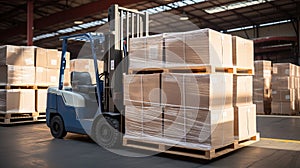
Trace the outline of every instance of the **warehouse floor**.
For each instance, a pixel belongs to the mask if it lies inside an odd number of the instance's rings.
[[[35,124],[18,125],[11,127],[0,127],[0,167],[43,167],[74,167],[127,167],[134,168],[142,167],[144,168],[149,167],[153,168],[158,167],[162,167],[166,168],[171,167],[239,167],[300,167],[300,117],[282,117],[258,116],[257,119],[258,130],[261,135],[261,141],[211,161],[182,157],[166,154],[160,154],[153,156],[138,158],[121,156],[107,151],[96,144],[87,136],[74,134],[68,134],[65,139],[53,139],[45,123]],[[137,152],[127,148],[121,149],[129,152]]]

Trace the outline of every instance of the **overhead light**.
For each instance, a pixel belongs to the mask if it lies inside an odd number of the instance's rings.
[[[189,18],[185,12],[183,11],[182,15],[180,16],[180,20],[183,21],[190,19]]]
[[[74,24],[83,24],[83,21],[79,20],[75,21],[74,20]]]
[[[227,11],[240,8],[256,5],[272,1],[274,0],[244,0],[246,1],[241,1],[233,3],[232,3],[225,5],[214,7],[206,9],[204,9],[205,12],[209,14],[211,14]]]

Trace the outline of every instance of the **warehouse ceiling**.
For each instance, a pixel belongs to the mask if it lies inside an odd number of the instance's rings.
[[[53,0],[34,0],[34,45],[49,48],[58,48],[61,44],[57,37],[64,35],[82,32],[88,32],[97,30],[103,23],[107,22],[107,10],[110,5],[115,3],[128,8],[142,10],[150,9],[150,31],[155,32],[165,32],[183,30],[190,30],[198,28],[211,28],[220,31],[228,31],[238,28],[248,26],[257,26],[268,23],[288,20],[293,22],[300,19],[300,0],[206,0],[149,0],[147,1],[139,0]],[[0,1],[0,44],[5,44],[26,45],[26,33],[27,5],[26,1],[13,0],[9,1]],[[183,21],[178,19],[184,15],[190,19]],[[81,26],[76,25],[73,21],[81,21]]]

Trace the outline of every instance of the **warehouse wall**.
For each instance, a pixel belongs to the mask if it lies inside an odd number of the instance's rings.
[[[232,32],[230,34],[252,39],[255,38],[273,36],[292,36],[296,37],[297,35],[293,27],[293,24],[291,23],[285,23],[283,24],[273,25],[271,26],[261,27],[257,29],[256,28],[245,30],[240,31]],[[300,39],[299,37],[298,48],[300,48]],[[299,57],[298,63],[300,66],[300,59]],[[299,23],[298,22],[300,28],[300,22]],[[300,29],[299,30],[298,29],[300,35]]]

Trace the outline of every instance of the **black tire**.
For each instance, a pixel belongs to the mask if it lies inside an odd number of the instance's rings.
[[[62,118],[58,115],[57,115],[53,117],[50,122],[50,127],[51,133],[53,137],[58,138],[60,139],[65,137],[67,133],[65,130],[64,124]]]
[[[121,134],[119,131],[119,121],[116,119],[106,116],[100,118],[95,125],[93,132],[93,137],[95,142],[99,145],[105,148],[109,148],[118,147],[121,143]]]

